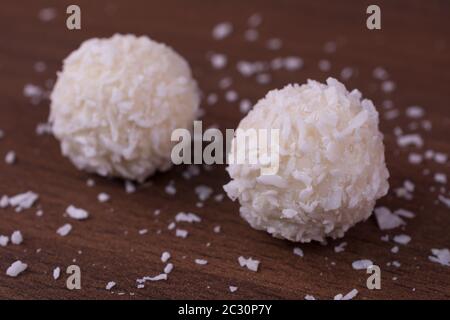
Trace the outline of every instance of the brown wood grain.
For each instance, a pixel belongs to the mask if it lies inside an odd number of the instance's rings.
[[[0,127],[6,134],[0,142],[0,194],[12,195],[32,189],[40,195],[38,206],[17,214],[10,208],[0,210],[0,234],[10,235],[14,230],[21,230],[25,239],[23,244],[0,247],[0,298],[41,299],[177,298],[202,299],[303,299],[307,293],[324,300],[357,287],[360,299],[450,299],[450,268],[429,261],[430,248],[450,248],[450,211],[436,199],[441,187],[432,180],[434,172],[445,172],[450,179],[449,163],[443,164],[427,161],[420,165],[408,164],[407,155],[413,148],[402,149],[397,146],[393,129],[398,126],[408,133],[411,120],[405,117],[404,110],[409,105],[422,105],[433,127],[431,131],[418,130],[426,141],[420,152],[430,149],[450,154],[449,130],[450,126],[450,3],[446,1],[377,1],[382,9],[382,31],[368,31],[365,26],[367,1],[110,1],[76,1],[82,9],[82,31],[68,31],[65,26],[67,1],[9,1],[2,1],[0,15]],[[235,127],[242,117],[237,103],[226,103],[217,81],[226,76],[232,77],[234,91],[254,102],[269,90],[293,82],[303,83],[309,78],[323,81],[330,75],[338,77],[343,67],[352,66],[358,72],[346,82],[349,88],[358,88],[379,107],[382,131],[385,135],[387,164],[390,171],[391,192],[377,203],[393,209],[405,208],[418,214],[404,229],[381,233],[373,217],[351,229],[342,240],[331,241],[325,246],[318,244],[299,244],[304,251],[304,258],[292,255],[293,243],[276,239],[252,229],[238,215],[238,204],[226,199],[220,203],[207,199],[203,208],[197,208],[194,187],[202,183],[212,187],[217,195],[228,180],[224,166],[218,165],[190,180],[182,179],[183,166],[153,177],[134,194],[125,194],[122,181],[101,178],[78,171],[60,154],[59,145],[51,135],[36,136],[36,124],[46,121],[49,108],[47,99],[34,107],[22,93],[25,84],[31,83],[43,86],[47,79],[54,79],[64,57],[87,38],[109,36],[116,32],[144,34],[170,45],[189,60],[203,93],[217,92],[220,96],[218,104],[205,107],[204,126],[216,124],[222,129]],[[272,72],[273,79],[269,85],[258,85],[254,78],[243,78],[235,69],[238,60],[270,60],[276,56],[300,55],[306,62],[302,70],[293,72],[282,71]],[[369,258],[382,268],[382,290],[367,290],[365,272],[352,270],[351,261]],[[188,239],[178,238],[166,228],[178,211],[193,211],[202,217],[202,223],[179,226],[190,231]],[[148,283],[144,289],[136,289],[136,278],[160,274],[165,267],[160,258],[162,251],[170,251],[175,268],[167,281]],[[260,12],[264,20],[259,28],[260,38],[256,43],[246,42],[243,37],[248,16]],[[371,72],[378,66],[385,67],[398,87],[392,94],[384,94]],[[69,291],[65,286],[65,267],[78,264],[82,271],[82,290]],[[389,252],[394,243],[380,241],[381,235],[409,234],[413,240],[396,254]],[[234,24],[234,34],[222,41],[214,41],[211,36],[212,27],[223,20]],[[63,216],[66,207],[71,204],[87,209],[92,214],[88,221],[73,221]],[[396,197],[393,191],[407,179],[415,182],[414,200],[408,201]],[[230,61],[222,71],[212,69],[206,57],[209,51],[225,53]],[[18,258],[29,264],[28,270],[15,279],[5,276],[5,269]],[[396,120],[384,120],[381,102],[390,98],[401,114]],[[256,273],[240,267],[236,259],[241,255],[261,260],[260,270]],[[57,8],[57,18],[45,23],[36,18],[40,9],[47,6]],[[266,50],[264,43],[273,36],[283,39],[283,47],[277,51]],[[2,159],[8,150],[16,150],[18,160],[15,165],[6,165]],[[74,227],[67,237],[57,236],[56,229],[69,221]],[[336,41],[338,45],[335,54],[326,54],[322,48],[327,41]],[[317,64],[320,59],[330,59],[332,66],[330,72],[319,71]],[[177,189],[176,197],[165,194],[164,187],[173,179]],[[33,72],[35,61],[44,61],[48,67],[44,73]],[[99,203],[96,196],[105,191],[113,197],[109,203]],[[342,241],[348,242],[345,252],[335,254],[333,248]],[[51,276],[55,266],[63,268],[62,277],[56,281]],[[110,280],[118,283],[111,293],[104,288]],[[207,266],[195,265],[195,258],[208,259]],[[96,187],[85,187],[87,178],[95,178]],[[387,267],[387,263],[396,259],[402,267]],[[229,293],[229,285],[239,286],[238,292]],[[45,214],[39,218],[34,213],[41,207]],[[448,183],[443,186],[443,195],[449,196]],[[223,229],[218,235],[212,231],[218,224]],[[154,209],[162,210],[158,218],[153,215]],[[148,234],[140,235],[140,229],[148,229]],[[431,174],[422,174],[427,167]]]

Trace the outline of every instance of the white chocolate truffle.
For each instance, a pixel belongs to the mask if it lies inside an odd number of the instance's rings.
[[[113,176],[142,181],[157,170],[164,171],[171,167],[170,155],[173,144],[170,140],[172,131],[177,128],[191,128],[199,105],[199,92],[188,63],[170,47],[152,40],[145,36],[117,35],[107,39],[92,38],[86,41],[66,58],[52,93],[50,118],[55,136],[60,140],[62,152],[65,156],[69,157],[77,168],[105,176]]]
[[[267,231],[275,237],[301,242],[324,241],[326,237],[339,238],[353,225],[368,218],[371,214],[376,200],[387,193],[389,186],[387,181],[389,174],[385,164],[383,138],[378,128],[378,114],[372,102],[366,99],[361,100],[361,94],[357,89],[349,93],[344,85],[335,79],[329,78],[326,85],[310,80],[304,85],[288,85],[282,89],[270,91],[239,124],[239,129],[279,129],[279,168],[276,175],[267,175],[261,178],[261,165],[230,164],[227,169],[232,180],[224,188],[231,200],[239,199],[240,205],[240,214],[254,228]],[[248,152],[248,143],[235,149],[236,137],[232,143],[230,159],[240,152]]]

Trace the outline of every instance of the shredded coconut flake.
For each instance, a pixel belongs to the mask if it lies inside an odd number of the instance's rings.
[[[241,255],[238,259],[239,264],[241,267],[245,267],[250,270],[256,272],[258,271],[259,266],[260,262],[259,260],[255,260],[250,257],[248,258],[246,258],[242,256]]]
[[[67,224],[69,223],[65,224],[59,228],[57,230],[57,234],[59,234],[61,236],[66,236],[71,232],[72,228],[71,224]]]
[[[78,208],[72,205],[70,205],[66,210],[66,212],[70,218],[77,220],[84,220],[88,218],[89,217],[89,213],[85,210],[80,208]]]
[[[433,262],[435,262],[445,266],[450,266],[450,250],[446,248],[442,249],[431,249],[431,251],[433,255],[431,256],[429,256],[429,260]]]
[[[19,260],[17,261],[16,261],[7,269],[6,274],[7,275],[11,277],[16,277],[27,269],[28,265]]]
[[[357,260],[353,262],[352,263],[352,268],[356,270],[361,270],[366,269],[373,265],[373,263],[371,260],[365,259],[361,259],[363,260]]]
[[[11,236],[11,242],[16,245],[20,245],[23,241],[23,237],[21,232],[17,230],[18,231],[14,231]]]
[[[399,244],[405,245],[409,243],[411,241],[411,237],[407,235],[403,234],[399,235],[394,236],[393,241]]]

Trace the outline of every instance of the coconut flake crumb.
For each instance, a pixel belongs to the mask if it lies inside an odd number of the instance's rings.
[[[201,218],[197,215],[193,213],[189,213],[179,212],[175,217],[175,221],[178,222],[198,223],[201,222]]]
[[[11,150],[12,151],[8,151],[5,157],[5,163],[11,165],[15,163],[16,161],[16,154],[15,152]]]
[[[167,280],[168,277],[166,273],[162,273],[162,274],[157,275],[153,277],[147,276],[144,277],[136,280],[137,284],[138,282],[138,288],[143,288],[143,286],[139,286],[140,285],[144,285],[146,281],[158,281]]]
[[[8,198],[9,205],[15,207],[15,211],[18,212],[22,211],[22,210],[31,208],[38,199],[39,198],[38,194],[35,193],[31,191],[29,191],[24,193],[13,196]]]
[[[357,260],[352,262],[352,268],[355,270],[361,270],[366,269],[373,265],[373,263],[371,260],[365,259],[361,259],[363,260]]]
[[[398,216],[392,213],[388,208],[384,207],[377,207],[374,211],[377,222],[380,229],[381,230],[388,230],[393,229],[405,224],[405,222]]]
[[[195,259],[195,263],[199,265],[204,265],[208,264],[208,261],[204,259]]]
[[[125,182],[125,190],[127,194],[130,194],[136,192],[136,186],[131,181],[127,180]]]
[[[172,180],[165,188],[165,192],[170,195],[175,195],[177,191],[174,185],[174,183]]]
[[[111,281],[109,282],[108,282],[105,288],[106,290],[110,290],[114,287],[116,286],[116,282],[112,281]]]
[[[423,141],[422,137],[418,134],[408,134],[406,135],[405,135],[397,137],[397,144],[401,147],[406,147],[412,145],[417,147],[420,148],[423,146]]]
[[[231,23],[227,22],[223,22],[218,24],[213,28],[212,33],[212,35],[215,40],[221,40],[227,37],[232,33],[233,29],[233,27]]]
[[[411,118],[416,119],[420,118],[424,116],[425,112],[423,108],[419,106],[411,106],[406,109],[406,113],[407,117]]]
[[[401,209],[398,209],[393,212],[395,215],[411,219],[415,217],[415,214],[412,212],[408,210],[399,208]]]
[[[216,233],[220,233],[221,231],[221,227],[222,226],[218,225],[216,226],[215,226],[213,230],[215,234]]]
[[[59,228],[58,228],[56,232],[61,236],[66,236],[71,232],[72,228],[71,224],[67,223],[68,224],[65,224]]]
[[[245,267],[250,270],[256,272],[257,272],[259,267],[260,261],[258,260],[252,259],[251,257],[247,258],[240,256],[238,259],[239,264],[241,267]]]
[[[356,289],[354,289],[352,290],[341,298],[341,300],[350,300],[357,296],[358,292],[358,290]]]
[[[8,196],[4,195],[0,198],[0,208],[4,209],[5,208],[9,206],[9,200]]]
[[[237,101],[239,97],[236,91],[232,90],[228,90],[225,94],[225,98],[227,102],[233,102]]]
[[[164,269],[164,273],[168,274],[171,273],[174,267],[172,263],[168,263],[165,267]]]
[[[171,257],[170,253],[166,251],[167,252],[163,252],[161,256],[161,261],[164,263],[166,263]]]
[[[19,260],[17,260],[7,269],[6,274],[7,275],[11,277],[16,277],[27,269],[28,265]]]
[[[423,156],[421,154],[415,153],[411,153],[408,155],[408,159],[409,163],[414,164],[418,164],[422,163],[423,159]]]
[[[110,195],[106,193],[102,192],[103,193],[98,194],[97,198],[100,203],[104,203],[109,201],[110,199]]]
[[[266,43],[266,45],[267,49],[272,50],[279,50],[282,46],[282,40],[278,38],[270,38]]]
[[[238,287],[236,286],[229,286],[229,291],[232,293],[236,292],[238,289]]]
[[[51,134],[52,132],[52,125],[49,123],[45,122],[43,123],[38,123],[36,127],[35,131],[38,136],[41,136],[45,134]]]
[[[56,280],[60,277],[60,273],[61,271],[60,267],[56,267],[55,269],[54,267],[53,274],[53,279]]]
[[[71,204],[68,208],[67,206],[66,212],[70,218],[77,220],[84,220],[88,218],[89,217],[89,213],[85,210],[80,208],[78,208],[72,205]]]
[[[335,253],[339,253],[345,251],[345,247],[347,246],[347,242],[342,242],[342,243],[334,247],[334,251]]]
[[[450,198],[447,198],[442,195],[439,195],[438,198],[441,202],[449,208],[450,208]]]
[[[16,245],[20,245],[23,241],[23,237],[22,233],[18,230],[16,231],[14,231],[11,236],[11,242]]]
[[[0,235],[0,245],[1,247],[5,247],[7,246],[9,242],[9,238],[8,236]]]
[[[320,61],[319,59],[318,66],[319,70],[323,72],[327,72],[331,69],[331,65],[330,61],[325,59],[321,59]]]
[[[396,83],[391,80],[385,80],[387,81],[383,81],[381,85],[381,90],[385,93],[389,93],[393,92],[396,88]]]
[[[434,158],[435,162],[442,164],[445,164],[447,162],[448,156],[446,154],[438,152],[437,151],[434,155]]]
[[[298,247],[294,247],[293,250],[294,255],[296,255],[302,257],[304,256],[303,250],[302,249]]]
[[[431,249],[431,251],[433,255],[431,256],[429,256],[429,260],[433,262],[435,262],[445,266],[450,266],[450,250],[446,248],[442,248],[444,249]]]
[[[240,101],[239,108],[241,113],[246,114],[249,112],[252,107],[252,105],[249,99],[243,99]]]
[[[374,69],[372,73],[373,77],[378,80],[387,80],[389,76],[389,75],[385,68],[379,66]]]
[[[434,178],[435,182],[443,184],[446,184],[447,182],[447,178],[446,174],[442,173],[435,173]]]
[[[411,241],[411,237],[407,235],[403,234],[398,235],[394,236],[393,241],[399,244],[405,245],[409,243]]]
[[[210,62],[213,68],[216,69],[222,69],[226,67],[227,63],[227,56],[223,54],[217,53],[213,53],[210,57]]]
[[[213,189],[205,185],[200,185],[196,187],[195,188],[195,192],[197,195],[200,201],[204,201],[208,199],[211,195],[213,193]]]
[[[39,11],[38,16],[39,19],[44,22],[48,22],[55,19],[57,12],[55,8],[49,7],[48,8],[44,8]]]
[[[185,238],[187,238],[188,234],[189,234],[187,230],[180,229],[176,229],[176,237]]]
[[[397,246],[393,246],[395,247],[392,247],[390,251],[395,254],[399,252],[399,247]]]
[[[313,301],[317,299],[312,295],[305,295],[304,300],[306,300]]]

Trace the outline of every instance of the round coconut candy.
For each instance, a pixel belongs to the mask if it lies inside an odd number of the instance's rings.
[[[240,123],[238,128],[246,132],[250,129],[278,129],[279,138],[275,145],[279,148],[277,165],[269,165],[267,159],[277,159],[271,153],[274,145],[258,151],[258,159],[265,160],[254,163],[236,161],[238,155],[248,155],[251,143],[238,143],[237,134],[233,140],[229,160],[230,164],[227,169],[232,180],[224,188],[231,200],[239,199],[240,205],[240,214],[253,228],[267,231],[275,237],[301,242],[324,241],[326,237],[339,238],[353,225],[368,218],[372,213],[376,200],[387,193],[389,186],[387,181],[389,174],[385,164],[383,138],[378,128],[378,114],[372,102],[361,98],[361,94],[357,89],[349,93],[344,85],[335,79],[329,78],[325,84],[310,80],[304,85],[289,85],[280,90],[272,90],[256,104],[254,108]],[[273,144],[275,139],[267,139]]]
[[[54,135],[60,140],[62,153],[69,158],[78,169],[96,173],[103,176],[113,176],[140,181],[144,180],[157,170],[164,171],[171,167],[170,157],[172,148],[171,135],[175,128],[191,128],[199,105],[199,91],[188,64],[181,56],[168,46],[154,41],[145,36],[123,35],[117,34],[107,39],[92,38],[86,41],[65,59],[51,96],[51,106],[50,119]]]

